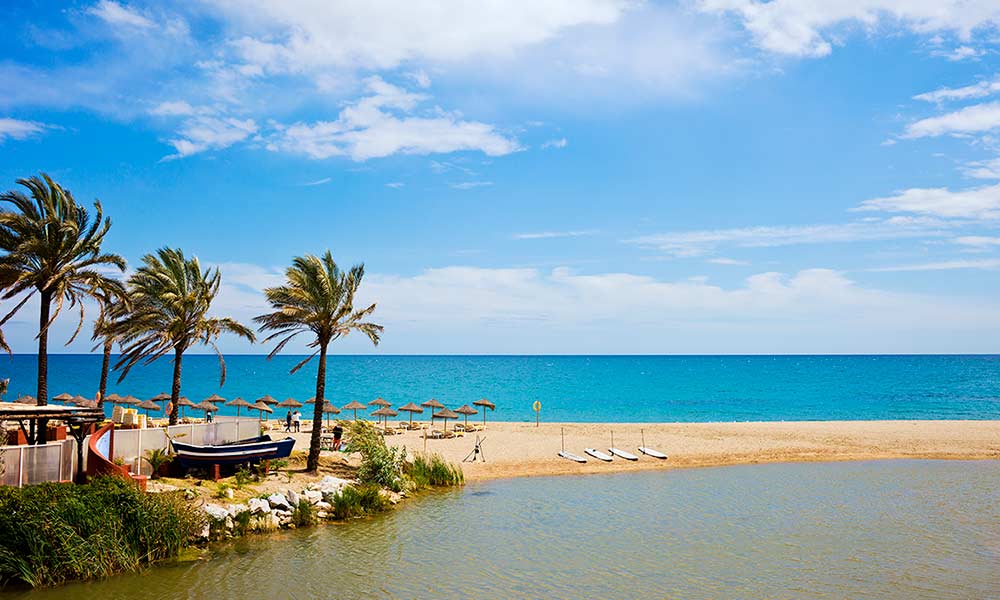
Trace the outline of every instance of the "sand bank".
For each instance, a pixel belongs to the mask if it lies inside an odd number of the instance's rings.
[[[486,431],[479,434],[486,437],[483,447],[487,462],[463,463],[463,468],[469,481],[512,477],[569,474],[578,474],[777,462],[861,460],[900,458],[969,459],[1000,459],[1000,421],[831,421],[827,422],[800,422],[616,424],[577,423],[543,423],[538,427],[528,423],[489,423]],[[610,443],[610,432],[614,430],[616,446],[634,453],[640,444],[640,430],[644,431],[646,444],[668,454],[666,461],[641,456],[638,462],[619,460],[609,463],[591,460],[586,464],[577,464],[558,457],[561,430],[565,431],[566,449],[580,455],[588,445],[606,450]],[[475,433],[456,439],[426,440],[426,450],[440,454],[452,461],[461,461],[474,447]],[[419,431],[386,438],[391,445],[404,445],[411,450],[424,450],[425,443]],[[309,442],[304,438],[300,448],[306,448]]]

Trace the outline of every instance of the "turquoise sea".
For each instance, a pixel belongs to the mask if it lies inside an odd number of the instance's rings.
[[[1000,355],[896,356],[365,356],[332,356],[329,361],[327,396],[337,406],[355,399],[366,403],[380,395],[396,405],[436,398],[452,408],[486,396],[498,405],[493,420],[533,420],[532,402],[541,401],[541,418],[548,421],[635,422],[915,419],[1000,419]],[[215,393],[231,399],[239,395],[251,401],[267,393],[281,400],[289,396],[302,401],[314,395],[315,361],[294,376],[287,373],[302,357],[281,355],[270,361],[259,355],[227,356],[228,378],[225,387],[219,388],[217,358],[209,355],[191,355],[184,358],[182,393],[196,401]],[[98,385],[100,357],[92,355],[54,355],[50,357],[49,395],[67,392],[93,397]],[[122,384],[112,384],[108,390],[145,399],[170,388],[172,365],[166,358],[152,365],[135,369]],[[23,354],[0,358],[0,378],[11,378],[9,398],[35,392],[36,356]]]

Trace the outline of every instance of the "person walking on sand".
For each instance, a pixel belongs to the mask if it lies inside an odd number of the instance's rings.
[[[285,432],[291,432],[292,424],[292,413],[290,409],[287,413],[286,417],[286,421]]]
[[[301,419],[300,418],[300,412],[296,410],[293,414],[293,418],[294,430],[296,432],[300,432]]]

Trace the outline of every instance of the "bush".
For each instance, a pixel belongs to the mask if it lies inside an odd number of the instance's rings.
[[[388,507],[388,503],[383,495],[380,487],[373,484],[363,484],[356,486],[346,486],[331,499],[332,508],[330,512],[333,519],[343,520],[359,517],[384,511]]]
[[[432,486],[439,487],[463,485],[464,481],[464,475],[460,466],[449,463],[441,456],[437,454],[429,455],[417,454],[408,470],[408,474],[416,489]]]
[[[392,448],[387,446],[383,438],[370,423],[363,421],[351,422],[350,429],[351,440],[349,449],[353,452],[361,452],[362,460],[357,475],[358,480],[363,484],[373,484],[390,489],[397,492],[402,490],[403,484],[402,477],[406,454],[406,448]]]
[[[0,585],[21,582],[35,587],[59,584],[69,580],[105,577],[118,572],[135,570],[148,563],[176,556],[202,529],[206,517],[185,501],[180,493],[147,494],[139,490],[132,482],[112,477],[96,478],[86,485],[50,483],[22,488],[0,487]]]
[[[159,477],[159,471],[162,466],[170,463],[174,458],[164,449],[149,449],[143,458],[150,466],[152,470],[151,478],[155,479]]]
[[[291,520],[295,527],[306,527],[315,524],[317,520],[316,512],[314,507],[307,499],[301,499],[293,509]]]

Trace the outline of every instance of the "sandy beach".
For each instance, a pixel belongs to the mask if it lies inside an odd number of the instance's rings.
[[[527,476],[602,473],[640,470],[700,467],[777,462],[835,461],[907,458],[958,459],[1000,459],[1000,421],[819,421],[810,422],[682,423],[542,423],[537,429],[534,424],[506,422],[488,423],[482,447],[487,461],[461,464],[468,481]],[[610,432],[614,431],[616,446],[633,453],[640,444],[640,431],[644,432],[646,445],[670,455],[666,461],[642,456],[637,462],[615,459],[611,464],[590,459],[587,464],[578,464],[558,457],[561,430],[565,432],[566,450],[582,455],[585,446],[606,450],[610,444]],[[450,461],[460,462],[473,449],[476,433],[457,438],[425,440],[427,451],[441,454]],[[422,451],[426,446],[421,431],[412,431],[386,438],[389,444],[406,447],[412,451]],[[297,449],[308,449],[308,433],[297,434]]]

